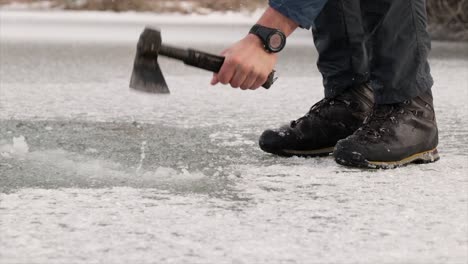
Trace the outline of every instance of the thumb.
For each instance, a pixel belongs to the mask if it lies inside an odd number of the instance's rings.
[[[211,85],[217,85],[219,83],[218,74],[219,73],[215,73],[214,72],[213,77],[211,81]],[[220,54],[221,56],[225,56],[229,53],[229,49],[227,49],[223,50]]]
[[[230,49],[228,48],[226,49],[224,49],[220,54],[221,56],[225,56],[229,53]]]
[[[215,85],[219,83],[218,76],[219,75],[215,73],[214,72],[213,77],[211,81],[211,85]]]

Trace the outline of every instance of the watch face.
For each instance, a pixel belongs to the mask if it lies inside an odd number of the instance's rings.
[[[283,49],[285,44],[285,37],[281,34],[277,32],[276,32],[269,37],[268,43],[270,48],[273,52],[277,52]]]
[[[282,43],[282,37],[278,34],[274,34],[270,39],[270,45],[273,49],[277,49],[281,47]]]

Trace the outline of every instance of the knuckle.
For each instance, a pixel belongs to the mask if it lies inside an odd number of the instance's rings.
[[[242,61],[239,57],[235,56],[233,58],[232,56],[232,61],[235,65],[239,65],[243,62]]]
[[[256,75],[256,79],[263,79],[263,74],[260,72],[256,72],[255,77]]]
[[[249,68],[244,65],[240,64],[239,65],[237,69],[241,74],[242,72],[242,75],[248,76],[249,72]]]
[[[241,63],[240,62],[240,61],[238,57],[232,56],[228,58],[227,57],[226,63],[231,66],[235,66]]]

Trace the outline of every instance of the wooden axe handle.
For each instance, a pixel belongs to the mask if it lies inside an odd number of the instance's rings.
[[[225,57],[215,55],[192,49],[187,50],[169,46],[165,45],[162,45],[159,51],[159,54],[165,56],[183,61],[185,64],[213,72],[218,73],[224,63]],[[269,89],[277,79],[275,76],[275,71],[273,70],[269,75],[267,81],[261,86],[267,89]]]

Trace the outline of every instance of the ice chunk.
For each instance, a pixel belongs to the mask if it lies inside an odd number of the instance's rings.
[[[14,137],[13,140],[13,150],[14,154],[20,155],[24,155],[28,153],[29,151],[29,147],[24,136],[20,136],[18,137]]]
[[[4,157],[18,156],[22,156],[26,155],[29,151],[29,147],[24,136],[20,136],[18,137],[14,137],[13,140],[13,144],[4,144],[0,145],[0,155]]]

